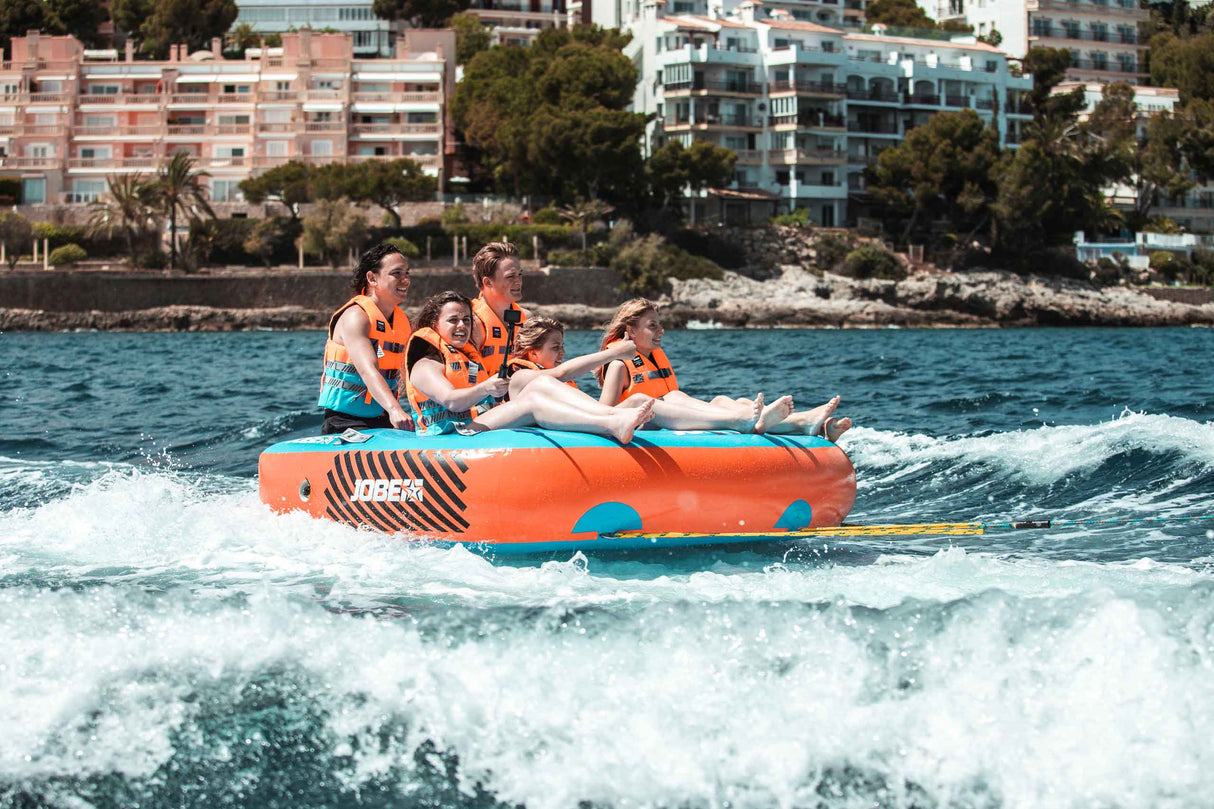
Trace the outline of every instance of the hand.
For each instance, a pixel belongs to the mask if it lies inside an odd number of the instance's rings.
[[[413,420],[410,415],[402,409],[398,408],[396,410],[389,412],[390,423],[394,429],[413,431],[415,427]]]
[[[485,393],[496,398],[503,398],[509,390],[509,379],[499,377],[495,375],[482,384]]]
[[[637,352],[635,342],[628,340],[623,340],[609,348],[612,353],[613,359],[624,359],[633,356]]]

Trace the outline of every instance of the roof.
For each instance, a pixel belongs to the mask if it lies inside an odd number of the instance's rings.
[[[674,23],[677,28],[687,28],[715,33],[717,29],[712,25],[713,21],[706,20],[702,18],[683,16],[671,16],[664,19],[669,23]]]
[[[715,19],[700,17],[695,17],[694,19],[705,21],[709,23],[723,27],[749,30],[753,30],[751,26],[734,20],[724,19]]]
[[[836,29],[814,23],[792,20],[766,19],[758,22],[773,28],[789,30],[797,30],[837,35],[843,33]]]
[[[985,43],[960,43],[951,41],[922,39],[904,37],[882,36],[867,34],[845,34],[844,39],[871,42],[891,42],[905,44],[911,44],[943,49],[976,50],[1005,56],[1009,55],[1005,51]]]
[[[744,190],[720,189],[710,188],[707,192],[723,199],[730,199],[754,201],[773,202],[777,201],[779,197],[776,194],[758,189]]]

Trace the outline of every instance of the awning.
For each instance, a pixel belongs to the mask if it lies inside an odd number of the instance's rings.
[[[342,102],[320,102],[315,101],[311,102],[305,102],[303,106],[303,111],[340,111],[342,108]]]
[[[179,84],[186,83],[241,82],[256,82],[260,80],[259,75],[254,73],[244,74],[245,73],[221,74],[196,74],[188,73],[179,75],[176,81]]]
[[[294,80],[298,77],[296,73],[280,73],[266,72],[261,74],[260,79],[266,81],[287,81]]]
[[[443,75],[439,72],[421,72],[393,71],[391,72],[356,72],[353,77],[355,81],[380,82],[438,83],[442,81]]]

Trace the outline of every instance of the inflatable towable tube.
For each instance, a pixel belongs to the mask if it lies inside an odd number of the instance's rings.
[[[538,429],[495,430],[470,436],[419,437],[403,430],[368,430],[366,442],[348,443],[338,435],[309,437],[270,446],[259,458],[260,499],[278,511],[302,510],[317,517],[391,533],[403,531],[423,539],[484,545],[499,553],[642,548],[755,540],[753,536],[730,539],[729,532],[780,534],[789,530],[840,525],[855,501],[855,472],[848,458],[837,446],[820,437],[741,434],[730,432],[639,431],[630,445],[586,434]],[[715,537],[643,537],[614,535],[627,531],[709,533]]]

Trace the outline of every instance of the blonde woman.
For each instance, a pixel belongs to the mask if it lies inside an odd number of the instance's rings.
[[[602,346],[607,349],[627,339],[635,344],[637,350],[631,358],[612,361],[595,373],[602,387],[600,402],[606,405],[625,404],[639,394],[659,400],[655,410],[655,423],[662,403],[676,407],[681,416],[690,420],[697,416],[708,417],[726,412],[739,419],[757,411],[753,432],[793,433],[811,435],[821,434],[833,442],[853,425],[849,418],[836,419],[831,416],[839,404],[839,396],[812,410],[794,412],[792,398],[784,395],[771,404],[764,406],[761,392],[753,399],[718,396],[707,402],[690,396],[680,390],[673,370],[662,348],[663,328],[660,321],[658,305],[644,298],[635,298],[620,305],[604,334]]]

